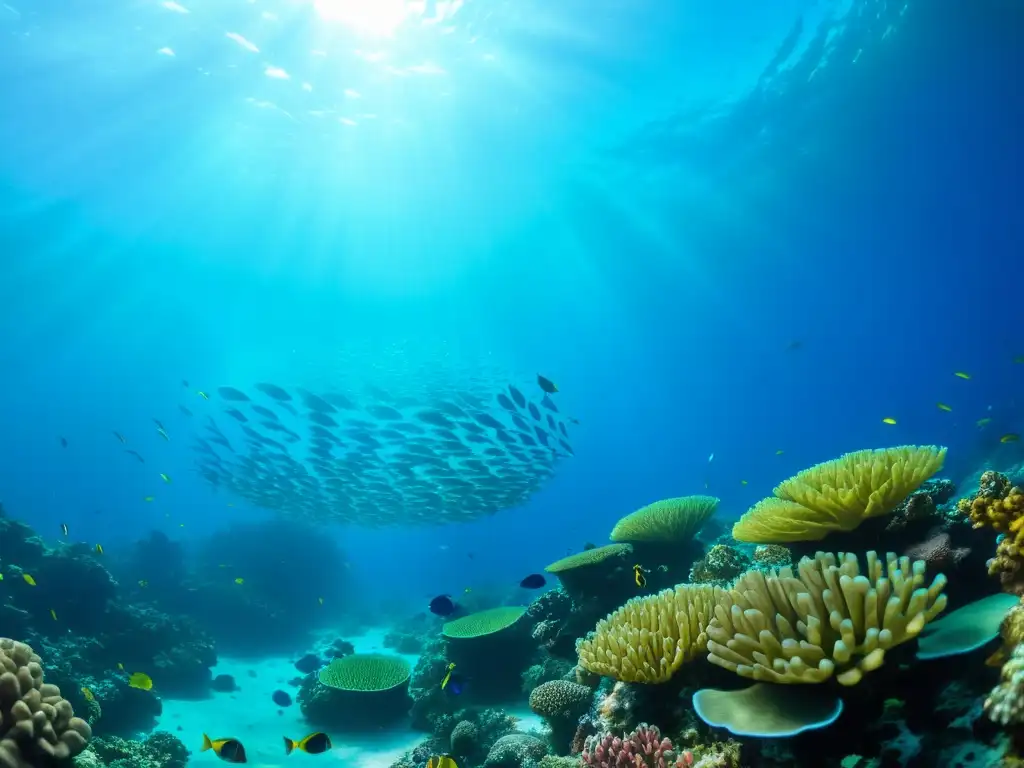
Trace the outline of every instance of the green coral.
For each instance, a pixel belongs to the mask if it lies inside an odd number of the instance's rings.
[[[405,683],[410,678],[411,668],[406,660],[398,656],[383,654],[353,654],[340,658],[336,658],[319,672],[318,679],[321,684],[332,689],[357,692],[377,692],[393,689]]]
[[[546,566],[545,571],[556,574],[598,564],[612,558],[631,553],[633,549],[631,545],[623,543],[617,543],[585,550],[558,560]]]
[[[468,639],[486,636],[499,632],[515,624],[525,613],[527,609],[521,606],[505,606],[478,612],[444,624],[442,630],[443,636],[454,639]]]
[[[694,495],[667,499],[652,503],[620,519],[611,532],[610,539],[617,542],[687,543],[693,539],[703,525],[715,512],[719,503],[719,498],[703,495]]]

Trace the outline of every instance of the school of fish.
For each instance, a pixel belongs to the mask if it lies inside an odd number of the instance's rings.
[[[441,525],[476,519],[522,504],[551,477],[560,461],[573,454],[568,428],[576,419],[564,417],[555,402],[558,389],[549,379],[537,376],[538,395],[528,397],[521,388],[509,384],[489,393],[452,390],[395,397],[377,388],[358,398],[348,394],[289,389],[267,382],[255,384],[248,392],[224,385],[214,395],[225,405],[222,417],[208,416],[194,442],[198,472],[213,486],[290,519],[314,522],[340,522],[369,527],[396,525]],[[206,401],[215,393],[199,392]]]

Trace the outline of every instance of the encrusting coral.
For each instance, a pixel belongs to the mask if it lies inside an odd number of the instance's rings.
[[[855,555],[848,553],[818,553],[812,559],[804,557],[798,564],[796,576],[790,568],[767,574],[752,570],[739,579],[733,589],[725,592],[714,609],[714,617],[707,629],[709,661],[753,680],[778,683],[820,683],[834,676],[840,684],[853,685],[883,664],[885,651],[917,636],[923,628],[945,608],[945,577],[939,573],[925,589],[925,563],[888,553],[884,565],[874,552],[867,552],[864,576]]]
[[[598,623],[595,630],[576,644],[580,666],[591,672],[626,682],[659,683],[668,681],[678,668],[704,651],[707,643],[706,627],[711,619],[716,599],[721,590],[713,586],[684,584],[650,596],[632,599],[619,609]]]
[[[899,446],[893,448],[852,452],[805,470],[775,487],[774,496],[763,500],[747,511],[733,527],[732,535],[738,541],[764,544],[819,540],[833,531],[853,531],[866,519],[887,514],[942,467],[947,449],[934,446]]]
[[[28,645],[6,638],[0,638],[0,765],[4,768],[38,768],[55,761],[63,761],[83,751],[92,733],[88,722],[74,716],[71,704],[61,697],[59,687],[44,682],[41,660]]]

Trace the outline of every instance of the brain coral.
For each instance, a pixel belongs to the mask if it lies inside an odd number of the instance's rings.
[[[568,556],[548,565],[544,570],[550,573],[559,573],[600,563],[612,558],[633,552],[631,545],[624,543],[616,543],[590,549]]]
[[[804,558],[798,563],[796,576],[789,567],[774,572],[748,571],[730,590],[721,595],[707,630],[709,661],[751,679],[774,683],[820,683],[834,676],[841,685],[855,685],[866,673],[882,666],[886,650],[916,637],[946,606],[945,577],[940,574],[925,588],[925,563],[889,553],[883,565],[874,552],[867,552],[865,574],[861,573],[855,554],[818,553],[813,559]]]
[[[469,639],[493,634],[512,626],[523,616],[527,609],[521,606],[507,606],[482,611],[445,623],[442,628],[442,633],[445,637],[455,639]]]
[[[934,446],[899,446],[895,448],[857,451],[814,466],[785,481],[774,489],[775,496],[762,500],[745,513],[733,528],[733,537],[739,541],[764,544],[819,540],[832,531],[853,531],[865,519],[886,514],[942,467],[947,449]]]
[[[529,698],[529,705],[533,712],[546,718],[567,719],[577,719],[589,709],[593,696],[593,691],[587,686],[566,680],[555,680],[541,684],[532,691]]]
[[[719,501],[716,497],[700,495],[666,499],[652,503],[620,519],[613,529],[610,536],[612,541],[683,543],[689,542],[698,532],[706,520],[712,516],[717,508]]]
[[[91,735],[91,728],[84,720],[75,717],[70,703],[61,697],[59,688],[43,682],[41,660],[28,645],[0,637],[0,765],[4,768],[30,768],[54,761],[64,761],[82,751]]]
[[[401,657],[384,654],[353,654],[340,658],[336,658],[319,672],[318,679],[325,686],[339,690],[363,692],[383,691],[398,687],[410,678],[411,666]]]

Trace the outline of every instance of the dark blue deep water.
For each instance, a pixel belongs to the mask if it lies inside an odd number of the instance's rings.
[[[52,547],[104,548],[103,562],[123,589],[118,598],[199,620],[231,654],[302,654],[310,628],[345,636],[424,613],[431,597],[446,593],[487,607],[531,600],[518,581],[589,542],[602,545],[617,518],[657,499],[705,492],[721,498],[718,518],[728,523],[798,470],[853,450],[908,444],[948,446],[944,476],[958,483],[984,468],[1020,471],[1024,426],[1024,88],[1024,6],[1009,0],[722,0],[454,0],[135,0],[3,0],[0,20],[0,501]],[[265,406],[277,406],[254,385],[271,382],[291,392],[344,393],[365,408],[389,403],[407,415],[428,403],[476,396],[500,416],[494,397],[512,383],[539,404],[538,372],[552,381],[566,439],[529,490],[456,519],[438,506],[358,488],[359,465],[338,477],[328,503],[306,507],[307,486],[272,487],[261,471],[235,464],[212,481],[201,443],[217,423],[239,458],[251,446],[228,407],[250,413],[219,388],[235,387]],[[259,590],[258,605],[293,605],[295,633],[262,643],[256,613],[226,608],[234,588]],[[78,625],[55,627],[41,602],[30,609],[41,632],[86,635],[104,626],[102,605]],[[298,439],[284,446],[307,469],[310,435],[278,407]],[[377,453],[341,431],[343,440],[394,468],[401,435]],[[22,563],[0,537],[0,571]],[[247,470],[248,497],[224,483]],[[178,734],[200,759],[201,733]],[[18,599],[8,569],[0,601]],[[173,568],[191,569],[190,593]]]

